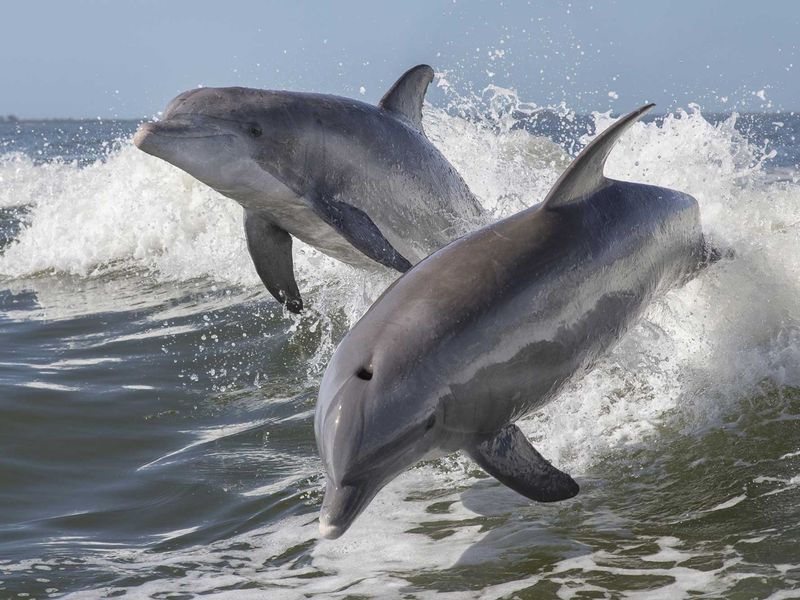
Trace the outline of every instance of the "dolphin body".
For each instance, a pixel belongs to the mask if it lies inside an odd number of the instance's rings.
[[[588,367],[640,317],[651,299],[687,279],[714,256],[706,248],[695,198],[669,189],[608,179],[603,176],[604,162],[620,135],[653,105],[648,105],[621,119],[593,140],[564,172],[542,204],[466,235],[422,261],[389,287],[339,344],[322,379],[315,418],[316,440],[328,478],[320,516],[320,533],[329,539],[340,536],[386,483],[420,460],[462,450],[497,480],[534,501],[549,502],[571,498],[580,491],[577,483],[542,457],[513,423],[553,399],[567,380]]]
[[[424,134],[421,121],[424,96],[434,70],[422,64],[407,71],[391,88],[377,106],[330,95],[238,88],[201,88],[182,93],[169,104],[161,121],[142,124],[133,139],[137,147],[178,167],[244,207],[247,246],[261,280],[276,299],[293,312],[300,312],[303,306],[292,266],[292,235],[342,262],[364,267],[383,265],[401,272],[468,230],[484,212],[460,176]]]

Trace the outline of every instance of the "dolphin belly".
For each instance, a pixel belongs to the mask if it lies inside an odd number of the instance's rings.
[[[327,255],[353,266],[373,269],[381,265],[354,247],[352,243],[345,238],[341,232],[322,219],[306,205],[299,205],[289,219],[274,215],[275,219],[298,239],[309,245],[318,249]]]
[[[248,211],[261,214],[267,219],[301,241],[336,259],[351,265],[363,268],[376,268],[378,263],[359,251],[343,236],[341,232],[322,219],[306,200],[284,187],[281,193],[260,194],[224,194],[236,201]]]

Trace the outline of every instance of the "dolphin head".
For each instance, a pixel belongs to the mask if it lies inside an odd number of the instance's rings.
[[[200,88],[182,93],[170,102],[159,121],[144,123],[135,134],[134,143],[141,150],[173,164],[221,193],[234,197],[260,192],[283,192],[283,184],[265,166],[263,157],[280,153],[292,144],[293,132],[286,121],[291,118],[286,112],[287,98],[282,93],[242,88]]]
[[[414,353],[401,352],[402,343],[383,348],[359,335],[360,331],[354,329],[340,344],[323,377],[320,389],[315,420],[315,431],[318,447],[328,478],[320,518],[320,531],[322,536],[333,540],[343,534],[384,485],[421,459],[433,457],[440,451],[444,412],[444,406],[426,367],[419,364]]]

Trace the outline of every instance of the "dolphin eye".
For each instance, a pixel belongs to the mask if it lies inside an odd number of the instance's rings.
[[[255,125],[254,125],[249,128],[249,132],[252,137],[256,138],[261,136],[262,132],[261,128]]]
[[[428,431],[433,428],[436,422],[436,415],[434,414],[429,417],[425,425],[425,430]]]
[[[373,374],[372,371],[364,367],[360,367],[356,374],[358,378],[368,381],[372,379]]]

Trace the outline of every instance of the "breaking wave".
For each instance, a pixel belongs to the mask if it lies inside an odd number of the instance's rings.
[[[558,400],[520,424],[542,453],[569,472],[589,478],[610,457],[647,449],[647,442],[670,428],[701,434],[729,417],[743,401],[800,384],[800,186],[790,178],[775,176],[768,166],[774,155],[768,144],[755,143],[737,130],[737,114],[715,121],[694,107],[635,125],[618,144],[607,163],[607,176],[675,188],[697,197],[706,234],[728,256],[694,280],[657,301],[637,327],[586,376],[567,387]],[[54,161],[40,164],[21,154],[0,155],[0,209],[15,214],[22,224],[0,256],[0,275],[12,286],[42,291],[52,278],[67,277],[89,280],[145,279],[180,283],[201,280],[258,294],[269,304],[248,256],[242,232],[241,208],[173,167],[138,151],[123,139],[105,158],[88,165]],[[383,490],[342,542],[316,542],[313,499],[308,514],[291,516],[235,538],[247,551],[232,549],[231,541],[152,555],[127,550],[107,560],[125,576],[174,563],[179,576],[169,586],[160,580],[144,583],[129,595],[189,591],[196,593],[247,584],[270,586],[275,598],[323,592],[335,597],[369,592],[377,584],[397,591],[423,573],[485,559],[468,550],[485,540],[484,553],[502,553],[518,547],[508,539],[492,543],[475,516],[500,514],[506,505],[521,512],[525,503],[496,492],[490,506],[479,475],[464,458],[455,457],[411,470]],[[583,121],[567,108],[544,109],[522,103],[511,91],[487,89],[482,111],[426,108],[425,131],[462,174],[493,220],[540,202],[577,150],[614,120],[604,113]],[[310,314],[287,321],[290,333],[306,327],[320,327],[324,332],[311,356],[310,386],[317,380],[344,327],[355,322],[395,276],[370,277],[298,242],[295,259],[301,289],[306,289]],[[671,570],[677,593],[683,580],[702,589],[729,589],[739,576],[721,577],[732,554],[712,573],[683,566]],[[609,569],[603,550],[565,557],[554,573]],[[695,557],[699,549],[680,547],[674,538],[653,535],[653,555],[677,564]],[[304,461],[290,479],[308,478],[310,493],[319,495],[318,463]],[[450,525],[446,536],[440,526],[431,536],[417,535],[443,514]],[[221,581],[216,574],[221,551],[233,565]],[[518,581],[490,588],[495,596],[521,589]],[[713,511],[738,504],[738,497],[728,505],[721,498],[698,510]],[[281,562],[273,557],[292,554],[300,542],[308,544],[297,559]],[[561,124],[546,137],[537,127],[546,121]],[[406,561],[392,573],[386,566],[398,555]],[[575,587],[572,575],[562,575],[563,588]],[[551,511],[544,518],[551,526],[557,519]],[[548,527],[541,525],[536,533],[547,536]],[[271,564],[263,576],[257,565]]]

